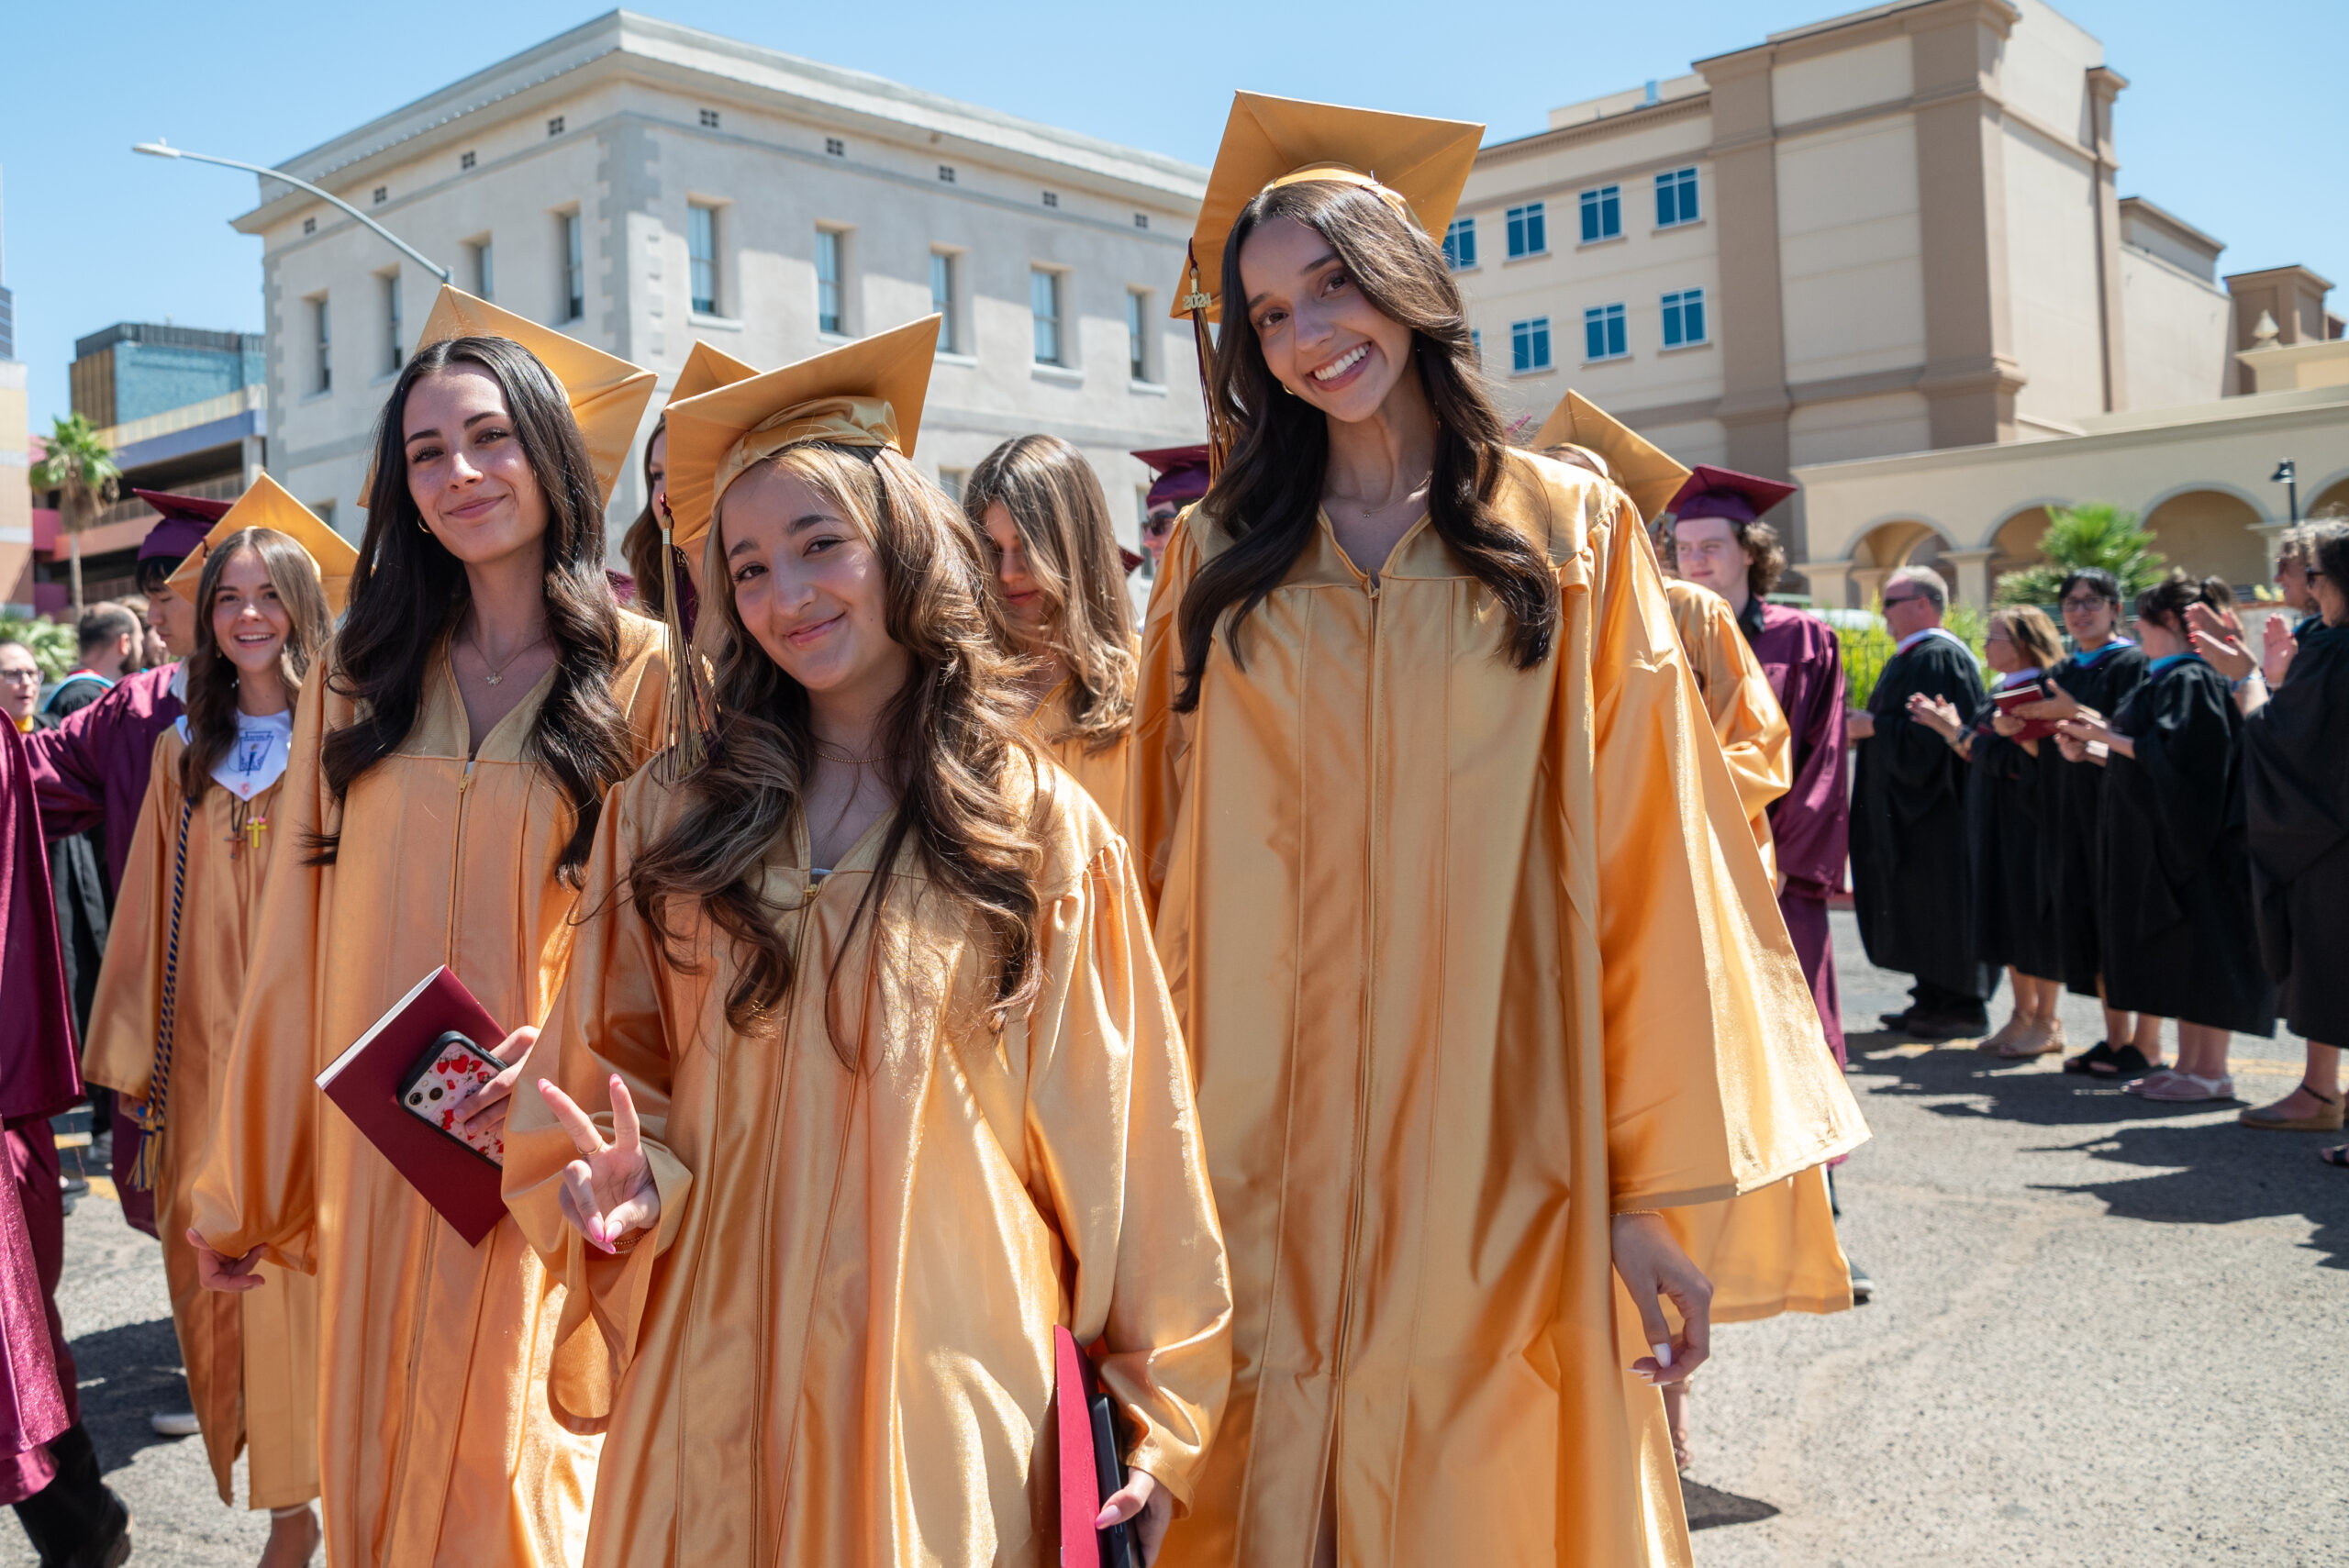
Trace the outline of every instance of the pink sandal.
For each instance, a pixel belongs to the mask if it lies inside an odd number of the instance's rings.
[[[2143,1099],[2170,1103],[2187,1103],[2210,1101],[2233,1101],[2236,1097],[2231,1075],[2208,1078],[2178,1071],[2172,1071],[2157,1079],[2147,1079],[2139,1092]]]

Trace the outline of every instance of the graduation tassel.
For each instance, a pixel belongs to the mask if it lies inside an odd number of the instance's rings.
[[[695,650],[689,645],[684,627],[670,522],[663,507],[662,535],[662,574],[669,665],[668,745],[675,754],[682,773],[699,767],[704,755],[704,733],[709,725],[711,703]]]
[[[1213,394],[1211,373],[1215,350],[1205,311],[1213,301],[1201,286],[1195,245],[1189,249],[1188,272],[1189,292],[1183,296],[1179,306],[1188,313],[1193,328],[1208,434],[1210,480],[1219,475],[1233,443],[1233,434]]]
[[[149,1095],[138,1110],[137,1124],[140,1131],[139,1145],[128,1180],[134,1190],[153,1192],[159,1175],[162,1140],[164,1132],[176,1010],[176,975],[189,835],[195,802],[184,798],[175,860],[171,916],[162,982],[157,1041]]]

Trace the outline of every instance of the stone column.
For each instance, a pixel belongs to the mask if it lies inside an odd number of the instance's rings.
[[[1800,562],[1793,567],[1808,579],[1814,606],[1821,608],[1852,608],[1852,573],[1855,565],[1851,560],[1845,559],[1821,562]]]
[[[1998,553],[1994,548],[1970,550],[1944,550],[1941,560],[1956,572],[1957,601],[1986,608],[1989,606],[1991,591],[1987,570],[1989,562]]]
[[[2120,272],[2121,245],[2116,180],[2117,161],[2112,128],[2112,109],[2115,96],[2129,84],[2126,78],[2102,65],[2087,71],[2095,151],[2096,194],[2100,328],[2106,412],[2118,411],[2128,407],[2123,308]]]
[[[1850,569],[1850,578],[1854,586],[1856,607],[1873,609],[1881,595],[1885,580],[1895,568],[1885,566],[1854,566]]]

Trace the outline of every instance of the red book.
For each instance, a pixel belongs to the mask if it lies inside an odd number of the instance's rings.
[[[451,971],[437,967],[316,1078],[319,1088],[469,1245],[477,1246],[505,1216],[498,1168],[399,1105],[399,1092],[415,1063],[446,1030],[460,1032],[491,1053],[508,1032],[497,1025]]]
[[[1993,700],[1999,713],[2013,717],[2015,708],[2044,700],[2047,695],[2041,682],[2032,682],[2020,686],[2001,690],[1993,694]],[[2026,720],[2021,731],[2009,739],[2020,740],[2033,740],[2044,739],[2055,733],[2055,724],[2043,720]]]

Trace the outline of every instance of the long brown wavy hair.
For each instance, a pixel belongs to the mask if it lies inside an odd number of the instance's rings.
[[[1026,549],[1030,573],[1046,606],[1041,650],[1020,649],[1006,623],[1000,628],[1006,649],[1018,653],[1048,652],[1061,660],[1073,693],[1068,723],[1052,740],[1080,739],[1088,751],[1104,750],[1124,737],[1131,722],[1138,673],[1133,612],[1106,497],[1091,467],[1073,445],[1050,434],[1030,434],[1003,443],[985,457],[970,475],[963,504],[981,559],[991,570],[998,556],[983,526],[990,506],[1004,504]],[[988,604],[999,608],[990,576]]]
[[[899,854],[909,843],[930,891],[958,902],[984,929],[990,948],[992,1021],[998,1028],[1036,994],[1041,846],[1028,811],[1012,799],[1012,769],[1033,764],[1018,735],[1025,703],[1016,684],[1019,662],[997,647],[985,606],[984,567],[955,506],[896,451],[805,442],[766,460],[817,489],[867,541],[881,566],[887,635],[913,656],[907,680],[882,718],[881,770],[896,800],[878,863],[832,961],[836,969],[861,927],[887,899]],[[761,894],[763,860],[799,813],[817,757],[807,692],[775,663],[742,622],[723,556],[723,498],[707,549],[705,622],[714,622],[715,697],[723,718],[701,763],[681,776],[682,806],[673,826],[640,853],[630,873],[630,895],[639,913],[661,935],[670,962],[692,973],[695,916],[703,916],[731,941],[740,970],[725,1001],[728,1022],[741,1033],[763,1032],[798,984],[793,954],[778,929],[779,908]],[[836,1025],[828,996],[827,1021],[836,1051],[854,1068],[860,1054]]]
[[[662,522],[653,505],[652,452],[665,433],[665,413],[659,417],[645,443],[640,470],[646,495],[642,510],[623,534],[620,550],[634,580],[637,612],[658,620],[666,614],[667,606],[663,584]]]
[[[395,751],[415,727],[436,652],[471,602],[464,565],[429,533],[409,490],[404,435],[405,404],[417,382],[455,366],[479,367],[496,381],[550,511],[542,542],[547,631],[557,653],[551,683],[525,749],[573,813],[574,828],[559,858],[558,876],[578,886],[607,790],[631,771],[632,752],[625,719],[610,691],[619,659],[619,613],[604,566],[606,541],[601,490],[581,432],[560,383],[527,348],[501,337],[454,339],[417,350],[404,368],[379,417],[368,521],[328,681],[332,690],[357,702],[358,717],[324,739],[320,766],[338,802],[355,781]],[[309,863],[333,863],[340,833],[319,834]]]
[[[236,742],[239,671],[218,646],[213,626],[212,605],[228,564],[247,551],[258,557],[291,622],[278,658],[278,673],[292,706],[312,662],[332,633],[332,617],[315,562],[297,542],[282,531],[250,527],[229,536],[207,556],[196,592],[193,647],[186,660],[189,742],[180,761],[184,798],[200,803],[211,783],[212,770]]]
[[[1209,395],[1240,435],[1201,507],[1231,543],[1200,567],[1177,609],[1185,669],[1174,708],[1193,709],[1218,626],[1237,665],[1241,623],[1282,582],[1316,528],[1328,457],[1328,416],[1283,390],[1264,361],[1258,337],[1240,308],[1247,296],[1240,261],[1247,239],[1264,223],[1289,217],[1325,238],[1368,304],[1412,331],[1412,360],[1439,426],[1428,504],[1433,530],[1495,597],[1511,618],[1507,654],[1517,668],[1532,668],[1549,656],[1560,616],[1554,573],[1542,552],[1499,517],[1493,507],[1508,452],[1506,427],[1483,389],[1464,307],[1436,244],[1376,195],[1353,183],[1307,180],[1265,190],[1241,209],[1223,253],[1221,290],[1227,311],[1209,377]]]

